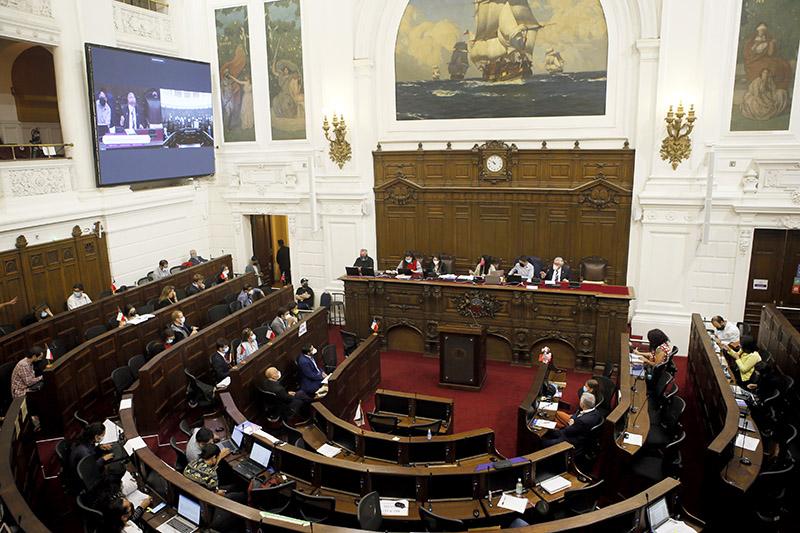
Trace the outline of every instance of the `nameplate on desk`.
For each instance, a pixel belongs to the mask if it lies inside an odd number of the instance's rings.
[[[140,437],[135,437],[126,441],[124,449],[128,455],[133,455],[133,452],[139,449],[147,447],[145,441]]]
[[[119,410],[121,411],[123,410],[132,408],[132,398],[126,398],[122,400],[121,399]]]
[[[409,501],[404,499],[380,499],[380,508],[382,516],[409,516]]]
[[[301,322],[299,326],[298,333],[298,337],[300,337],[304,335],[307,331],[307,326],[306,322]]]
[[[739,418],[739,423],[738,425],[740,429],[743,429],[750,432],[755,432],[756,430],[753,424],[749,419]]]
[[[557,411],[558,409],[558,402],[541,402],[539,405],[539,409],[543,410],[552,411]]]
[[[527,284],[526,289],[531,290],[538,290],[539,286],[537,285],[528,285]]]
[[[278,520],[299,525],[305,527],[310,526],[310,522],[294,518],[276,514],[267,512],[265,511],[261,511],[260,514],[262,517],[270,519]]]

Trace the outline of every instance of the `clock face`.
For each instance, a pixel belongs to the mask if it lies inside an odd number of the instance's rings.
[[[504,160],[498,155],[493,155],[486,159],[486,168],[491,172],[495,173],[501,171],[504,165]]]

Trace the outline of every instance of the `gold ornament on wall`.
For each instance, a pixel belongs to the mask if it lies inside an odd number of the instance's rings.
[[[347,129],[343,115],[339,117],[334,113],[332,118],[333,134],[333,139],[329,135],[330,126],[328,122],[327,116],[324,116],[323,127],[326,139],[330,142],[329,154],[330,159],[342,169],[344,164],[351,159],[352,152],[350,143],[345,139]]]
[[[669,160],[674,171],[681,161],[689,158],[691,151],[691,140],[689,136],[693,129],[693,124],[696,118],[692,104],[687,116],[684,111],[681,101],[678,106],[677,111],[673,114],[673,106],[670,106],[668,113],[665,119],[666,125],[667,136],[663,139],[660,152],[662,160]]]

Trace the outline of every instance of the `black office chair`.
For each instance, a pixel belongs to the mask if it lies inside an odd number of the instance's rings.
[[[174,469],[178,472],[182,472],[189,463],[186,452],[179,447],[174,437],[170,437],[170,445],[174,452],[176,456],[175,461],[173,465]]]
[[[383,520],[380,505],[380,498],[377,490],[367,494],[361,498],[358,504],[357,513],[360,529],[370,531],[380,531]]]
[[[368,412],[366,415],[372,431],[388,434],[396,434],[399,422],[399,417]]]
[[[144,278],[140,278],[137,282],[137,286],[145,285],[146,284],[151,282],[151,281],[149,277],[142,277]]]
[[[226,294],[224,298],[226,305],[229,305],[237,300],[238,296],[238,293],[228,293],[230,294]]]
[[[78,423],[82,430],[89,426],[89,421],[83,417],[79,410],[75,410],[73,414],[73,419],[78,422]]]
[[[748,323],[742,322],[737,322],[737,326],[740,332],[740,336],[750,335],[751,333],[751,327]]]
[[[101,533],[105,528],[103,513],[91,507],[86,503],[84,494],[80,494],[76,496],[76,501],[84,526],[84,533]]]
[[[217,285],[217,281],[214,277],[204,278],[204,284],[206,289],[208,289]]]
[[[230,353],[234,354],[234,360],[235,362],[237,355],[238,357],[238,349],[241,343],[242,342],[240,338],[235,338],[230,341]]]
[[[322,350],[322,359],[325,367],[325,371],[327,374],[331,374],[335,371],[338,361],[337,349],[336,345],[331,344],[326,346]]]
[[[575,453],[575,461],[581,470],[586,471],[591,471],[600,454],[601,444],[601,436],[605,418],[602,418],[590,431],[590,433],[584,443],[580,453]]]
[[[646,439],[644,445],[648,447],[660,447],[674,441],[681,428],[680,423],[680,419],[685,409],[686,405],[685,401],[677,395],[672,397],[666,408],[661,412],[659,425],[651,426]]]
[[[429,430],[432,435],[437,435],[441,429],[442,420],[436,420],[431,422],[416,424],[409,426],[408,431],[409,436],[427,436]]]
[[[146,347],[147,359],[148,361],[154,357],[159,353],[164,350],[163,344],[158,340],[152,340],[147,343]]]
[[[128,366],[130,369],[134,379],[138,379],[139,373],[139,369],[146,363],[146,359],[144,355],[139,354],[132,357],[128,362]]]
[[[359,342],[358,336],[355,334],[344,330],[340,330],[340,332],[343,344],[343,349],[345,358],[349,356],[358,346]]]
[[[617,386],[615,382],[609,378],[604,376],[592,376],[598,383],[599,390],[602,395],[602,400],[596,398],[596,403],[598,411],[605,417],[609,415],[613,408],[613,403],[616,396]]]
[[[648,410],[651,426],[660,424],[661,415],[670,403],[672,398],[679,392],[679,387],[673,382],[656,404],[650,403],[648,406]]]
[[[293,427],[288,425],[285,421],[281,421],[281,427],[285,442],[291,443],[295,443],[299,439],[303,440],[303,436],[302,432]]]
[[[671,351],[668,357],[667,364],[665,370],[670,373],[674,377],[677,373],[678,369],[674,362],[674,358],[677,354],[679,350],[678,346],[673,346]]]
[[[74,495],[77,494],[75,480],[71,470],[69,458],[70,458],[71,448],[70,442],[65,437],[56,444],[55,452],[61,468],[59,474],[62,483],[62,487],[68,492]]]
[[[572,489],[565,491],[563,500],[560,511],[567,517],[577,516],[583,514],[591,512],[597,509],[597,504],[603,489],[604,480],[601,479],[588,486],[576,489]],[[558,510],[554,517],[560,518]]]
[[[292,499],[303,520],[315,523],[321,523],[328,519],[333,513],[335,509],[335,498],[328,496],[315,496],[301,492],[293,488],[292,493]]]
[[[462,520],[440,516],[420,506],[418,509],[419,515],[423,523],[426,532],[455,532],[466,531],[466,526]]]
[[[106,291],[102,291],[99,295],[99,299],[102,299],[110,296],[113,295],[113,292],[109,290],[104,290]]]
[[[659,454],[643,455],[634,461],[630,468],[632,474],[646,479],[654,484],[659,482],[668,477],[672,477],[676,479],[680,479],[680,472],[682,465],[682,461],[680,450],[685,440],[686,436],[686,432],[681,432],[678,438],[665,446],[663,455]]]
[[[292,492],[296,487],[296,481],[292,480],[282,484],[268,487],[253,487],[250,491],[250,505],[263,511],[275,514],[281,514],[288,508],[292,501]]]
[[[268,326],[261,326],[252,330],[256,336],[256,340],[259,346],[262,346],[268,342],[267,336]]]
[[[604,365],[603,376],[607,378],[611,379],[614,371],[615,370],[614,363],[610,362],[606,362]]]
[[[204,421],[201,419],[193,425],[189,423],[186,419],[180,420],[179,427],[180,431],[186,435],[189,439],[193,434],[195,429],[201,426]]]
[[[773,525],[779,521],[785,510],[784,506],[787,490],[787,486],[792,480],[792,474],[795,464],[792,456],[788,455],[784,458],[783,463],[778,465],[775,469],[768,471],[761,470],[751,488],[747,492],[753,496],[748,508],[755,510],[756,516],[761,522]]]
[[[176,297],[177,297],[179,301],[185,299],[187,295],[186,290],[184,289],[177,289],[176,287]]]
[[[20,317],[20,321],[21,327],[25,327],[32,324],[36,323],[37,321],[36,315],[32,313],[26,313]]]
[[[187,379],[187,387],[186,394],[188,403],[191,408],[198,407],[205,410],[215,407],[214,392],[214,386],[205,383],[199,380],[186,369],[183,370]]]
[[[185,268],[181,265],[177,265],[170,268],[169,272],[171,273],[169,274],[173,274],[180,271],[184,269]]]
[[[150,306],[155,309],[155,306],[158,305],[159,299],[158,297],[153,297],[155,298],[152,298],[147,301],[147,305]]]
[[[230,313],[231,314],[232,314],[239,310],[243,308],[243,306],[241,302],[237,300],[228,305]]]
[[[281,420],[281,416],[278,402],[276,394],[274,392],[268,391],[259,386],[258,389],[262,402],[262,408],[268,421],[273,424],[277,423]]]
[[[230,311],[228,305],[217,305],[210,308],[208,312],[210,322],[214,323],[230,315]]]
[[[128,365],[123,367],[119,367],[112,372],[111,377],[112,382],[114,385],[116,394],[118,398],[122,396],[123,392],[133,384],[136,380],[132,371]]]
[[[154,311],[154,306],[147,304],[149,305],[144,305],[136,307],[136,313],[141,316],[148,314],[152,314]]]
[[[85,340],[89,340],[100,335],[101,335],[107,331],[106,327],[102,325],[95,325],[85,330],[84,336]]]
[[[66,349],[65,344],[63,340],[59,338],[55,338],[50,341],[49,346],[54,359],[55,361],[66,353]]]
[[[78,478],[83,489],[87,491],[92,489],[99,479],[100,475],[100,471],[96,462],[97,458],[92,454],[91,454],[81,459],[78,464],[76,469]]]
[[[769,350],[765,349],[759,349],[758,351],[761,358],[761,361],[765,363],[769,363],[772,359],[772,354]]]

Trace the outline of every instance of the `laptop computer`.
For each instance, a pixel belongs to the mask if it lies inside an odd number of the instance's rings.
[[[241,446],[244,434],[240,426],[238,424],[234,429],[230,438],[225,439],[219,442],[218,445],[220,449],[225,448],[229,449],[233,453],[237,453]]]
[[[521,284],[522,282],[522,277],[519,275],[508,275],[506,278],[506,283],[509,284]]]
[[[681,521],[673,520],[670,516],[666,498],[662,497],[647,507],[647,516],[650,528],[653,533],[671,533],[676,532],[681,533],[695,531]]]
[[[484,280],[484,284],[489,285],[501,285],[503,275],[504,271],[498,270],[498,271],[492,272],[486,275]]]
[[[369,277],[373,277],[375,276],[375,272],[374,268],[368,267],[362,267],[361,274],[362,276]]]
[[[347,276],[360,276],[361,274],[358,269],[358,267],[354,267],[349,266],[345,267],[346,271]]]
[[[233,470],[249,480],[254,478],[262,472],[267,469],[272,453],[272,451],[256,442],[254,442],[249,458],[234,466]]]
[[[199,529],[201,513],[201,505],[180,493],[178,503],[178,514],[156,528],[159,533],[193,533]]]
[[[398,274],[407,275],[413,275],[414,273],[415,272],[410,269],[406,268],[398,268],[397,271]]]

